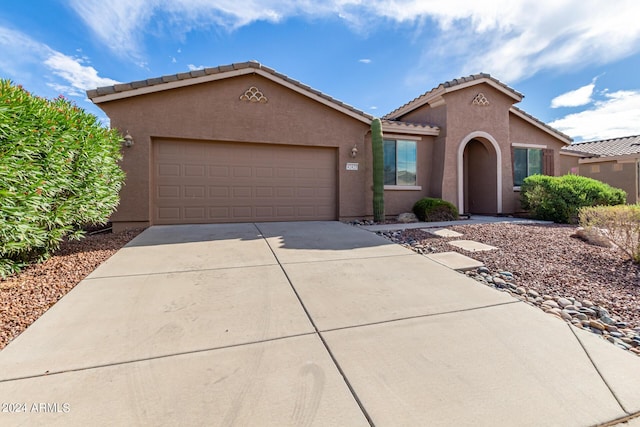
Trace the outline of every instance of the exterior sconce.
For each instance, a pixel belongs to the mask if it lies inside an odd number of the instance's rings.
[[[356,158],[358,151],[357,147],[355,144],[354,146],[351,150],[351,152],[350,154],[352,158]]]
[[[125,147],[129,148],[134,145],[134,140],[132,136],[130,135],[128,131],[127,131],[123,141]]]

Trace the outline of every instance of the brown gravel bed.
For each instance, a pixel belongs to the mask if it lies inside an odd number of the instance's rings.
[[[0,279],[0,350],[16,337],[89,274],[119,249],[143,230],[132,230],[115,234],[111,233],[89,236],[79,241],[66,241],[62,243],[60,249],[50,258],[41,264],[30,266],[17,275],[12,276],[6,279]]]
[[[491,271],[510,271],[519,285],[535,290],[541,294],[590,300],[604,308],[633,327],[640,327],[640,266],[624,259],[624,255],[619,250],[594,246],[572,236],[576,230],[575,226],[528,224],[499,224],[464,225],[447,227],[464,235],[457,238],[444,238],[416,229],[393,233],[393,240],[405,244],[425,253],[456,251],[483,262]],[[473,240],[497,247],[498,250],[471,253],[446,243],[457,239]]]

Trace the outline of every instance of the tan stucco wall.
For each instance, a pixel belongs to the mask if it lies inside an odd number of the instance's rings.
[[[630,158],[622,161],[614,160],[590,161],[586,162],[578,156],[565,155],[561,155],[561,174],[572,173],[599,180],[612,186],[624,190],[627,194],[627,203],[634,204],[640,202],[640,188],[638,180],[638,163],[639,159]]]
[[[599,180],[612,186],[624,190],[627,194],[627,203],[633,204],[638,203],[638,189],[637,166],[635,162],[627,163],[618,163],[615,161],[605,161],[594,163],[584,163],[579,165],[579,175],[588,177]]]
[[[433,197],[441,197],[459,207],[458,186],[458,174],[459,152],[461,144],[470,141],[472,134],[489,135],[497,142],[502,154],[502,163],[503,212],[509,212],[512,207],[511,194],[507,189],[512,190],[512,186],[509,132],[509,109],[515,100],[486,84],[481,84],[457,90],[444,95],[445,104],[432,108],[427,105],[400,118],[411,122],[423,120],[429,123],[440,127],[441,133],[434,146],[434,167],[430,186]],[[473,99],[481,91],[489,101],[490,105],[486,106],[472,105]],[[497,191],[497,185],[494,178],[493,191]],[[497,201],[493,213],[498,212]]]
[[[366,214],[366,185],[370,171],[363,164],[369,150],[365,145],[365,137],[370,129],[368,125],[260,76],[248,75],[98,104],[111,119],[111,125],[124,133],[127,129],[136,142],[132,148],[122,148],[124,156],[122,165],[127,175],[126,185],[121,194],[121,203],[111,220],[127,222],[150,220],[149,181],[152,156],[151,137],[182,138],[202,140],[268,143],[338,147],[339,217],[360,217]],[[239,101],[239,96],[251,86],[257,86],[269,100],[266,104]],[[359,171],[346,171],[346,162],[360,162]],[[360,152],[355,160],[349,157],[354,143]]]
[[[577,156],[561,154],[559,157],[560,163],[560,170],[559,175],[564,175],[569,173],[576,172],[577,174],[578,168],[578,164],[580,157]]]

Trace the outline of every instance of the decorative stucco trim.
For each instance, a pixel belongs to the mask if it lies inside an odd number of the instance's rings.
[[[239,98],[242,101],[254,103],[267,103],[268,99],[257,87],[252,86],[244,92]]]
[[[490,104],[489,100],[486,97],[483,92],[479,92],[473,99],[472,101],[472,105],[481,106],[489,106]]]
[[[502,191],[502,155],[498,142],[489,134],[482,131],[475,131],[463,138],[459,146],[457,156],[457,177],[458,209],[460,213],[465,213],[464,208],[464,162],[463,158],[465,149],[468,142],[475,138],[483,138],[489,141],[492,145],[496,153],[497,183],[496,187],[497,195],[497,213],[502,213],[503,200]]]

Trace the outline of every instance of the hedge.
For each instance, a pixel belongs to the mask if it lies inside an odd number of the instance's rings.
[[[459,219],[459,214],[456,206],[448,202],[438,198],[422,198],[415,203],[413,207],[413,211],[420,221],[432,222],[435,221],[450,221]]]
[[[118,193],[124,181],[124,174],[118,165],[121,136],[115,131],[104,128],[96,117],[82,110],[61,96],[53,100],[37,97],[7,80],[0,79],[0,276],[4,277],[19,270],[29,263],[45,259],[56,249],[65,237],[79,238],[83,235],[82,227],[104,223],[119,203]]]
[[[521,188],[521,200],[523,208],[531,212],[536,219],[553,221],[557,223],[576,223],[578,219],[578,212],[580,208],[589,206],[625,204],[627,194],[622,190],[610,186],[597,180],[586,177],[569,174],[559,177],[540,175],[533,175],[526,178]]]

